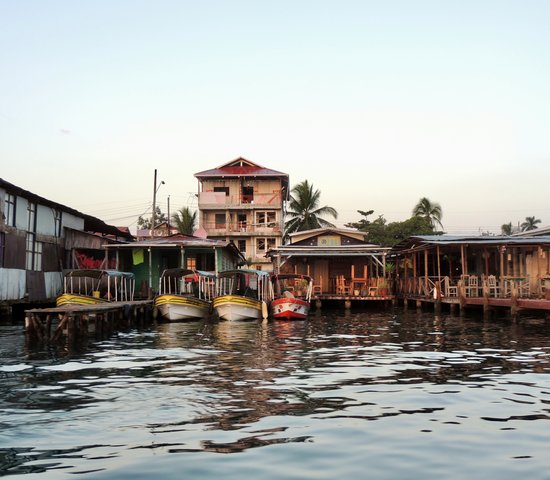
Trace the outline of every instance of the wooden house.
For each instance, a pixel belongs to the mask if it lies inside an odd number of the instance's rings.
[[[23,189],[0,178],[0,306],[8,313],[14,305],[23,305],[53,302],[62,289],[62,271],[68,268],[79,268],[95,262],[102,265],[104,256],[102,245],[107,242],[116,242],[123,239],[127,240],[133,238],[130,233],[106,224],[99,219],[82,213]]]
[[[445,235],[412,236],[392,249],[392,256],[398,266],[395,279],[396,293],[402,298],[416,298],[439,302],[492,306],[505,306],[523,308],[547,308],[547,297],[550,293],[550,235],[532,236],[480,236],[476,237]],[[536,300],[543,300],[538,306]]]
[[[263,167],[243,158],[238,158],[219,167],[194,174],[199,182],[198,202],[199,212],[199,231],[209,238],[234,242],[247,259],[249,267],[270,270],[272,265],[266,258],[266,251],[282,245],[284,222],[284,205],[288,198],[289,175],[287,174]]]
[[[224,240],[207,239],[180,234],[156,237],[152,239],[122,244],[105,244],[106,260],[112,262],[130,255],[132,259],[132,266],[128,269],[136,275],[137,297],[150,298],[157,290],[160,276],[165,269],[172,268],[182,268],[202,270],[216,272],[233,269],[245,264],[245,259],[233,242]]]
[[[335,300],[352,298],[359,299],[377,299],[390,297],[391,293],[388,289],[386,256],[390,249],[365,242],[365,233],[356,230],[336,228],[322,228],[299,232],[290,235],[290,243],[272,249],[266,254],[272,259],[275,273],[296,273],[310,275],[314,280],[314,294],[317,299]]]

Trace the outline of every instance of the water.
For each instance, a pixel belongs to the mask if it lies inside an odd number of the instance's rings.
[[[100,479],[206,479],[324,479],[347,478],[405,479],[492,479],[548,479],[550,430],[550,332],[544,319],[525,317],[516,323],[506,319],[490,319],[398,311],[394,312],[324,313],[302,322],[238,323],[193,322],[155,325],[148,329],[123,332],[70,353],[62,349],[27,349],[21,326],[0,325],[0,476],[29,476],[38,480],[73,478]]]

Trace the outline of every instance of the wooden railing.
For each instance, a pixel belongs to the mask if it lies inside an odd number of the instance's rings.
[[[458,278],[452,278],[448,276],[436,277],[417,277],[397,280],[395,287],[396,294],[410,297],[449,298],[462,296],[468,298],[473,298],[487,296],[493,298],[509,298],[513,296],[520,298],[544,298],[549,287],[550,278],[543,277],[534,282],[527,276],[509,276],[497,277],[492,275],[488,276],[463,275]]]

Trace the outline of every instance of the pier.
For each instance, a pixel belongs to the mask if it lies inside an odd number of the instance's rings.
[[[404,301],[405,307],[415,302],[418,309],[424,304],[433,304],[436,310],[447,304],[452,311],[458,308],[461,312],[466,308],[481,308],[486,311],[506,308],[513,317],[522,310],[549,312],[550,308],[550,236],[528,237],[493,236],[489,237],[465,237],[445,235],[413,236],[394,248],[392,256],[398,266],[398,277],[393,279],[393,291],[397,298]]]
[[[29,338],[46,343],[54,343],[65,337],[69,345],[78,339],[93,335],[100,338],[118,330],[138,325],[142,326],[153,319],[153,305],[152,300],[140,300],[142,301],[114,302],[91,305],[68,305],[60,307],[33,309],[25,311],[25,332]]]

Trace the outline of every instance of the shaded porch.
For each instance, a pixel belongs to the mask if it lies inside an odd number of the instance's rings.
[[[519,300],[532,300],[528,304],[540,309],[545,302],[550,302],[550,237],[479,237],[469,238],[443,235],[433,236],[413,237],[396,247],[392,256],[398,266],[394,281],[396,294],[401,298],[422,299],[436,302],[491,306],[505,306],[522,308]]]

